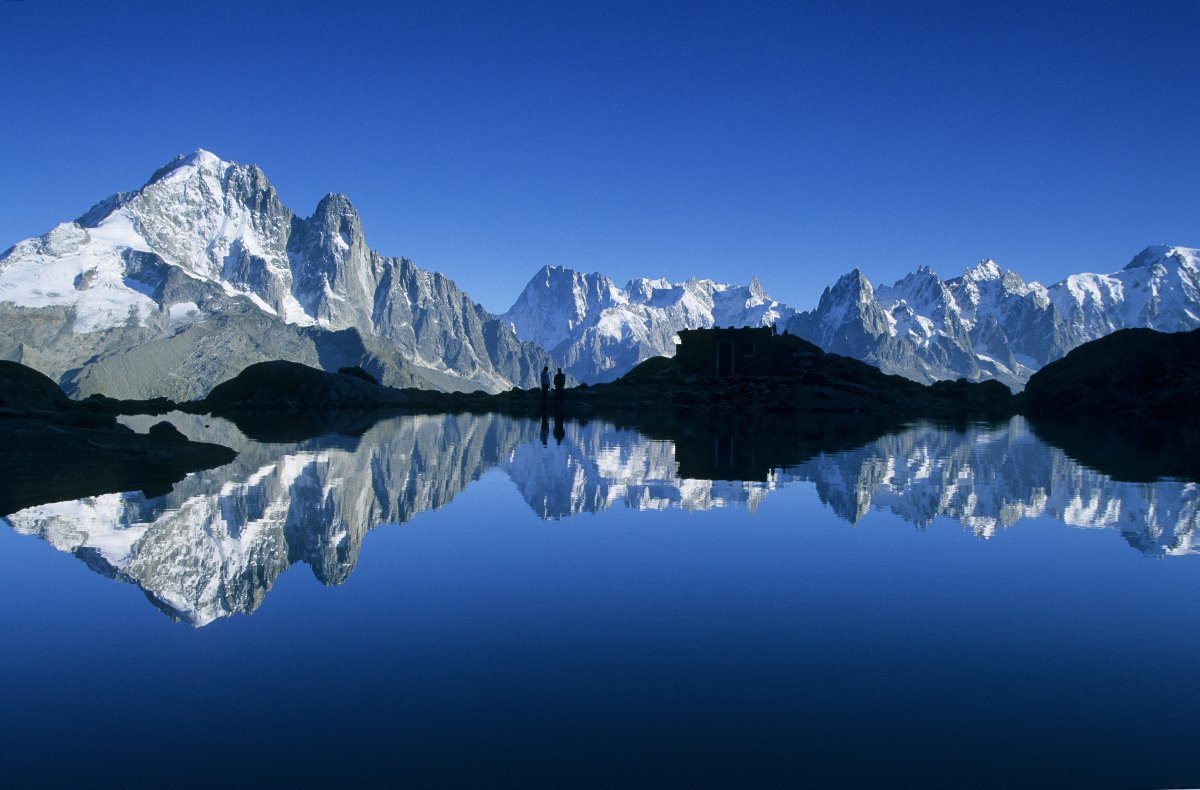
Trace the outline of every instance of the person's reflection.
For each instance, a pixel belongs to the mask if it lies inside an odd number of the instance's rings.
[[[563,420],[561,411],[556,410],[554,421],[554,434],[557,444],[561,445],[562,442],[565,436],[565,431],[563,425]]]
[[[548,419],[548,416],[544,411],[541,418],[540,430],[539,434],[542,445],[547,447],[548,443],[548,439],[550,431]]]

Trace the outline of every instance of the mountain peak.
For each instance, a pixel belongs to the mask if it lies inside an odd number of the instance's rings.
[[[199,148],[187,155],[178,154],[169,162],[154,172],[147,181],[147,186],[165,179],[177,172],[186,168],[215,173],[224,171],[234,166],[234,163],[223,160],[211,152]]]
[[[229,162],[202,148],[159,167],[145,187],[101,201],[76,222],[21,244],[0,259],[0,320],[23,327],[12,345],[55,365],[50,372],[78,395],[102,389],[119,397],[193,399],[253,361],[280,359],[328,368],[366,365],[384,383],[454,389],[504,389],[536,383],[536,373],[549,359],[544,351],[522,343],[444,276],[423,271],[406,259],[384,258],[366,246],[358,213],[345,195],[326,194],[311,217],[302,220],[283,204],[260,167]],[[50,321],[14,320],[10,310],[55,309],[52,332],[41,328]],[[69,332],[62,332],[62,310],[67,310]]]
[[[321,252],[313,254],[316,258],[327,254],[331,261],[357,245],[365,245],[361,220],[355,208],[345,195],[338,193],[328,193],[319,202],[308,222],[311,238]]]
[[[982,260],[973,267],[964,272],[964,278],[977,281],[997,280],[1002,278],[1003,272],[996,262],[989,258]]]
[[[896,283],[893,287],[897,287],[904,283],[915,283],[940,282],[940,279],[934,271],[928,266],[920,266],[914,271],[907,274]]]
[[[634,277],[622,289],[604,274],[582,275],[560,267],[545,266],[541,268],[510,309],[500,316],[523,339],[537,343],[557,354],[567,372],[589,383],[612,380],[649,356],[673,356],[678,330],[714,326],[768,326],[787,320],[796,311],[769,298],[756,277],[750,279],[750,284],[733,286],[695,277],[681,283],[663,278]]]
[[[572,269],[559,265],[552,265],[548,264],[543,266],[534,279],[539,279],[543,280],[548,284],[555,281],[564,280],[570,281],[581,273]]]
[[[1155,264],[1167,262],[1173,260],[1183,263],[1191,262],[1193,266],[1200,264],[1200,250],[1190,248],[1162,244],[1148,246],[1135,256],[1123,269],[1128,270],[1149,268]]]
[[[842,292],[849,291],[860,293],[873,294],[874,290],[872,285],[869,280],[861,270],[856,266],[849,272],[838,279],[832,288],[833,292]]]
[[[358,214],[348,197],[343,194],[331,192],[322,197],[318,204],[314,213],[316,215],[334,215],[334,214],[357,218]]]
[[[212,152],[201,148],[198,148],[189,155],[179,157],[183,164],[191,164],[213,168],[222,168],[232,163],[226,162]]]

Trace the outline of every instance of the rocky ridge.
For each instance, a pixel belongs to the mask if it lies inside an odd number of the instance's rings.
[[[830,351],[863,360],[885,371],[926,383],[942,379],[997,380],[1018,391],[1034,372],[1078,346],[1123,328],[1144,327],[1166,332],[1184,331],[1200,327],[1200,250],[1156,245],[1140,252],[1124,269],[1112,274],[1074,274],[1046,288],[986,259],[957,278],[942,280],[926,267],[888,286],[874,287],[857,268],[824,291],[816,309],[791,316],[785,329]]]

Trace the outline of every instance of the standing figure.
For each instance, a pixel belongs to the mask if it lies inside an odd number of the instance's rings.
[[[555,397],[556,404],[562,404],[566,377],[561,368],[558,368],[554,377]]]
[[[541,398],[543,406],[547,405],[551,380],[548,368],[548,366],[544,366],[540,376]]]

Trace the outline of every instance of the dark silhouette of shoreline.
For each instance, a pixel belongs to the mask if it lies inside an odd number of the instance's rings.
[[[121,412],[98,401],[70,402],[55,382],[37,372],[13,362],[0,361],[0,468],[0,513],[5,515],[32,505],[121,491],[144,490],[149,496],[164,493],[191,472],[228,463],[236,457],[236,452],[220,445],[190,441],[168,422],[157,423],[144,435],[117,423],[115,413],[160,413],[166,402],[123,403]]]
[[[824,352],[805,340],[764,330],[693,330],[678,356],[648,360],[610,384],[566,388],[554,377],[553,436],[561,443],[564,421],[600,418],[672,440],[682,447],[699,443],[709,461],[696,465],[696,475],[759,480],[761,469],[811,449],[860,444],[910,421],[931,419],[945,422],[996,421],[1027,413],[1037,434],[1085,464],[1125,480],[1200,479],[1200,401],[1200,330],[1170,335],[1149,330],[1125,330],[1081,347],[1035,374],[1027,391],[1016,397],[1000,383],[939,382],[928,386],[883,373],[863,362]],[[0,514],[36,503],[122,490],[166,490],[189,472],[227,462],[235,456],[228,448],[187,440],[165,424],[148,434],[137,434],[115,422],[118,414],[162,414],[173,409],[228,417],[251,439],[286,442],[333,433],[357,436],[383,417],[406,414],[493,412],[515,417],[543,417],[548,442],[550,401],[542,387],[499,393],[449,393],[382,387],[356,367],[332,373],[285,361],[253,364],[200,400],[177,405],[166,400],[122,401],[98,396],[71,402],[51,379],[16,362],[0,362],[0,459],[10,471],[0,485]]]

